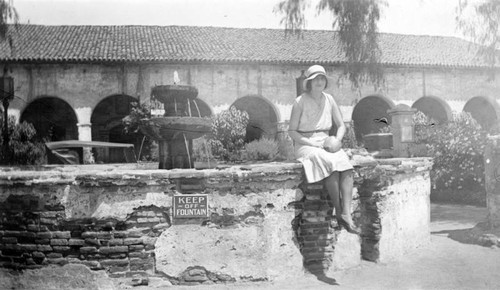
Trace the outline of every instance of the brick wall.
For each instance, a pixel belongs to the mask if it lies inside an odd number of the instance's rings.
[[[238,281],[256,281],[284,279],[310,272],[316,274],[357,266],[362,258],[375,261],[387,261],[400,258],[408,250],[426,243],[429,239],[429,205],[430,183],[428,173],[431,163],[426,159],[365,160],[354,158],[357,193],[353,205],[355,222],[362,227],[362,236],[358,237],[338,228],[336,222],[330,218],[332,209],[321,184],[303,184],[301,164],[296,163],[243,165],[219,170],[134,170],[102,165],[41,168],[47,171],[0,170],[0,266],[12,268],[39,268],[47,265],[82,264],[94,270],[104,269],[111,277],[160,276],[176,284],[224,283]],[[173,220],[171,211],[173,195],[200,193],[208,195],[210,213],[207,218],[181,219]]]
[[[408,250],[425,245],[430,242],[430,202],[429,161],[424,159],[415,159],[409,162],[402,159],[388,159],[375,162],[363,162],[362,166],[356,167],[352,209],[354,222],[359,225],[362,231],[360,238],[347,232],[339,227],[336,220],[332,218],[333,206],[322,183],[308,184],[303,182],[300,187],[304,192],[303,198],[295,203],[297,214],[293,224],[303,257],[304,268],[311,272],[319,275],[326,274],[331,271],[348,268],[358,265],[361,259],[377,262],[388,262],[401,259]]]

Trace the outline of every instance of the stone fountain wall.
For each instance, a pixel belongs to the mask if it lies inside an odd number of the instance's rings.
[[[500,134],[495,136],[489,136],[487,143],[484,156],[485,164],[485,180],[486,194],[488,213],[488,221],[491,227],[498,228],[500,227]]]
[[[430,236],[429,225],[430,165],[429,159],[355,160],[357,196],[353,203],[355,218],[364,233],[359,238],[336,227],[335,221],[330,220],[331,206],[320,184],[304,184],[300,163],[277,163],[235,166],[218,170],[148,170],[100,165],[37,168],[37,170],[0,170],[0,266],[13,268],[37,268],[52,264],[63,265],[69,263],[83,264],[95,270],[104,269],[113,277],[161,276],[175,284],[191,284],[284,279],[309,272],[320,273],[357,266],[362,258],[374,261],[388,261],[401,258],[407,250],[429,243]],[[209,213],[208,218],[172,219],[172,196],[202,193],[208,196]]]

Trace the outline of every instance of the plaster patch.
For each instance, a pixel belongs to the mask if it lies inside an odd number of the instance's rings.
[[[123,198],[123,196],[113,196],[104,198],[99,201],[96,210],[90,215],[94,218],[100,219],[115,218],[120,220],[124,220],[129,214],[133,213],[136,208],[141,207],[153,205],[159,207],[171,207],[172,201],[171,197],[162,193],[147,193],[141,200],[140,198],[129,200],[118,200]]]
[[[288,278],[303,274],[302,265],[302,257],[299,250],[292,241],[293,233],[289,224],[293,216],[287,213],[267,216],[262,226],[241,226],[228,229],[220,229],[195,225],[176,225],[171,227],[160,236],[155,245],[156,266],[158,270],[170,276],[179,277],[187,267],[201,266],[211,272],[228,275],[237,279],[248,277],[255,279],[265,279]]]
[[[239,195],[230,195],[228,194],[223,196],[219,194],[213,194],[209,196],[209,206],[212,210],[216,210],[218,214],[223,214],[222,209],[227,208],[234,209],[234,215],[242,215],[247,212],[255,210],[255,206],[260,206],[260,208],[265,208],[267,204],[272,204],[274,208],[283,209],[287,208],[288,204],[302,197],[302,192],[295,189],[282,188],[272,191],[246,194],[245,196]]]

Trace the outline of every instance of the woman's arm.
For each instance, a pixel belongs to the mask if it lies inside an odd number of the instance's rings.
[[[344,136],[346,131],[346,127],[343,121],[343,119],[339,108],[332,96],[333,103],[332,107],[333,105],[332,111],[333,109],[332,115],[333,121],[338,129],[337,128],[336,138],[340,141],[342,140]]]
[[[301,114],[302,114],[302,109],[298,104],[297,102],[294,102],[289,123],[289,132],[288,130],[289,135],[294,141],[294,142],[305,145],[322,148],[323,147],[323,143],[318,141],[313,141],[308,138],[305,137],[297,131]]]

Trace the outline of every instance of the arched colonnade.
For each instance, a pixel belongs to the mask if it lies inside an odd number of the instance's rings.
[[[20,121],[27,121],[33,123],[38,132],[52,141],[73,139],[103,141],[140,144],[141,136],[132,136],[123,134],[123,126],[120,120],[130,112],[132,105],[138,99],[125,95],[111,95],[100,101],[93,109],[86,121],[82,120],[82,112],[75,110],[66,102],[58,97],[50,96],[43,96],[36,99],[26,106],[20,117]],[[277,138],[279,123],[285,120],[288,116],[281,116],[279,108],[268,99],[259,95],[249,95],[238,99],[232,103],[237,109],[247,111],[251,122],[247,128],[246,142],[264,137]],[[357,140],[362,140],[363,135],[379,132],[381,128],[390,124],[390,118],[386,111],[395,107],[396,103],[389,98],[381,95],[370,95],[361,99],[353,108],[351,118],[354,124]],[[500,105],[493,97],[477,96],[468,100],[462,110],[468,112],[485,128],[490,128],[500,122]],[[415,101],[411,106],[427,115],[440,123],[451,120],[453,116],[451,106],[444,100],[435,96],[423,96]],[[212,110],[208,104],[202,100],[197,100],[204,116],[212,115]]]

